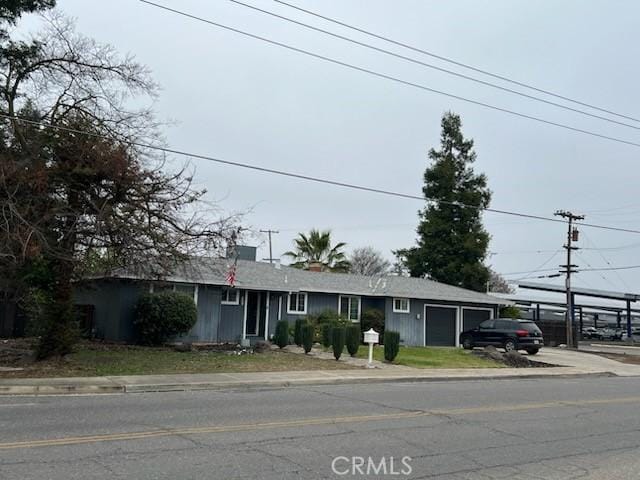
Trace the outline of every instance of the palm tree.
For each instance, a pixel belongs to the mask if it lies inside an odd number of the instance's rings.
[[[312,229],[309,234],[299,233],[297,238],[294,239],[295,251],[286,252],[284,255],[293,259],[292,267],[309,270],[314,264],[318,264],[322,271],[341,272],[348,272],[350,265],[346,258],[345,254],[341,251],[346,245],[343,241],[331,247],[331,234],[330,230],[322,231]]]

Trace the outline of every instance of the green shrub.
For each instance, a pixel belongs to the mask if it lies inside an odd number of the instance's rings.
[[[383,339],[384,335],[385,315],[383,311],[379,309],[372,308],[363,311],[361,317],[361,326],[362,332],[368,331],[372,328],[378,333],[380,334],[380,344],[384,343]]]
[[[295,323],[294,332],[294,343],[298,346],[302,346],[303,343],[302,332],[303,327],[308,323],[306,319],[296,319]]]
[[[277,322],[274,340],[278,347],[282,349],[289,344],[289,324],[287,320],[282,320]]]
[[[140,343],[151,345],[160,345],[175,336],[187,333],[195,324],[197,319],[197,309],[192,297],[178,292],[161,292],[142,296],[138,301],[135,308],[134,325],[136,329]]]
[[[326,348],[330,347],[332,343],[332,339],[331,332],[333,328],[332,325],[328,324],[325,324],[321,325],[321,339],[322,345]]]
[[[313,325],[306,323],[301,328],[302,342],[304,349],[305,353],[309,353],[311,351],[314,339],[315,334],[315,330]]]
[[[333,352],[335,360],[339,360],[343,351],[345,344],[346,329],[342,327],[333,327],[331,330],[332,342]]]
[[[346,342],[347,350],[352,357],[355,357],[358,351],[360,345],[362,336],[360,326],[356,324],[352,324],[346,328]]]
[[[387,362],[392,362],[397,356],[399,351],[400,337],[399,332],[393,331],[386,331],[384,334],[384,357]]]
[[[501,308],[499,314],[500,318],[508,318],[519,319],[521,315],[521,311],[520,310],[517,306],[506,306]]]

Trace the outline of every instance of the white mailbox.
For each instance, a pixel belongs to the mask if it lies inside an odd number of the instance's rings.
[[[368,360],[367,368],[374,368],[373,361],[373,345],[379,343],[379,334],[372,328],[364,333],[364,342],[369,345]]]
[[[364,343],[371,344],[375,344],[379,343],[379,335],[375,330],[371,328],[371,329],[365,332],[364,333]]]

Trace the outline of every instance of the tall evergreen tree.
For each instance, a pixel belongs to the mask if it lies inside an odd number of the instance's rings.
[[[461,118],[454,113],[448,112],[443,117],[441,123],[442,128],[440,150],[431,149],[428,154],[431,163],[425,171],[423,192],[428,205],[419,213],[420,221],[417,231],[418,235],[417,246],[397,252],[412,276],[419,277],[425,276],[437,281],[478,291],[485,291],[490,273],[484,263],[490,238],[482,224],[482,210],[490,205],[491,193],[487,186],[487,177],[483,174],[476,174],[471,166],[477,157],[473,147],[473,140],[464,138],[461,129]],[[475,206],[479,208],[466,208],[461,204]]]

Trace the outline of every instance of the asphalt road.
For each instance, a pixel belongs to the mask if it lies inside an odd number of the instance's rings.
[[[141,394],[63,397],[0,397],[0,479],[209,479],[254,478],[277,479],[353,478],[568,479],[636,479],[640,468],[640,378],[600,378],[356,385],[352,386],[323,386],[269,390]]]

